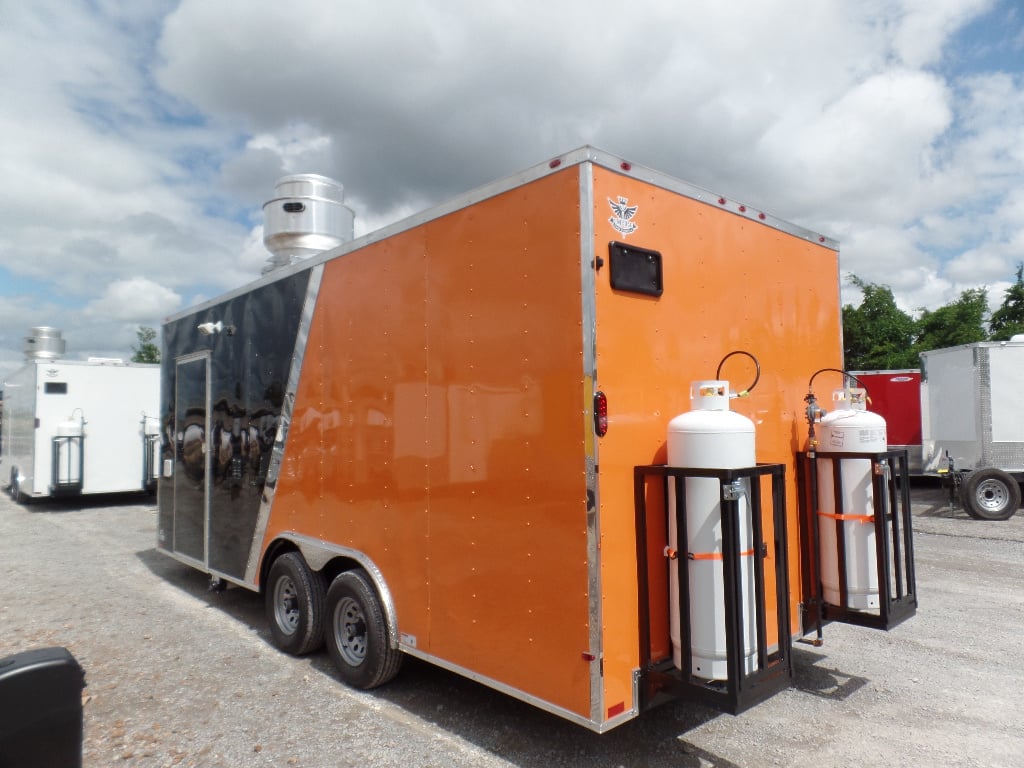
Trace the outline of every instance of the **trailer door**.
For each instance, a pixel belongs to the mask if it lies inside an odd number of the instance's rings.
[[[205,353],[180,359],[176,364],[175,387],[175,434],[176,446],[173,479],[173,528],[172,551],[207,566],[207,537],[209,514],[209,500],[208,483],[210,461],[209,354]]]

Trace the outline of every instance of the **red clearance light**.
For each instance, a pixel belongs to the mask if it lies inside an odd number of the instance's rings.
[[[765,220],[766,219],[766,215],[762,212],[758,214],[758,218],[761,220]]]
[[[562,161],[560,161],[562,160],[557,158],[549,162],[549,167],[553,169],[558,167],[560,166]]]
[[[629,162],[623,162],[620,164],[620,168],[625,171],[630,171],[632,166]]]
[[[738,210],[741,212],[746,212],[746,210],[747,210],[745,205],[740,205]]]
[[[603,392],[599,391],[594,395],[594,409],[595,427],[597,435],[601,437],[606,435],[608,428],[608,409],[607,398]]]
[[[720,197],[717,202],[721,205],[725,205],[727,201],[726,200],[724,197]]]

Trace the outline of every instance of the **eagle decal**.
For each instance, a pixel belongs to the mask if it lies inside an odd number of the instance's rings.
[[[614,229],[624,235],[631,234],[637,230],[638,226],[632,219],[636,215],[638,208],[637,204],[630,206],[626,197],[618,196],[617,202],[608,197],[607,199],[613,214],[609,219],[609,221]]]

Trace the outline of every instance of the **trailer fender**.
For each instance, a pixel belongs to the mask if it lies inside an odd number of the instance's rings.
[[[303,535],[295,532],[283,532],[278,539],[291,542],[300,552],[311,570],[319,572],[326,570],[332,561],[342,558],[353,561],[368,574],[379,596],[387,627],[390,647],[399,648],[399,639],[397,617],[393,599],[383,574],[370,557],[360,551]],[[326,573],[329,584],[335,574]]]

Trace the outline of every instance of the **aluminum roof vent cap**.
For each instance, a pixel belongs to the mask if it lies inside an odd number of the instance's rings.
[[[274,197],[263,205],[264,221],[264,245],[272,254],[263,270],[264,274],[339,246],[353,239],[354,225],[354,212],[344,204],[344,189],[342,184],[328,177],[316,174],[295,174],[282,177],[276,182]]]
[[[31,328],[28,335],[24,340],[24,353],[27,360],[51,360],[60,358],[64,355],[66,348],[66,342],[62,337],[62,332],[56,328],[45,326]]]

